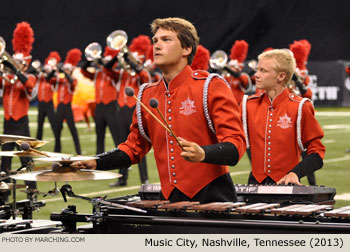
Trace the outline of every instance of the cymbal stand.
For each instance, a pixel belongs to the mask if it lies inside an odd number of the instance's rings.
[[[91,198],[83,196],[77,195],[76,196],[72,190],[72,187],[68,184],[66,184],[62,186],[60,190],[63,198],[66,203],[67,201],[66,195],[68,195],[70,197],[78,198],[82,199],[87,200],[93,204],[95,208],[102,204],[103,205],[112,206],[129,210],[143,213],[147,213],[148,212],[142,209],[131,207],[124,205],[111,202],[107,201],[102,198]]]
[[[15,208],[17,208],[16,204],[17,206],[16,197],[16,180],[14,179],[12,179],[13,185],[12,191],[13,197],[13,219],[16,219],[17,215],[17,209]]]

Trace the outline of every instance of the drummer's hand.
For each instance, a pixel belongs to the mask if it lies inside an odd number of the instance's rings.
[[[94,170],[96,169],[97,163],[95,159],[92,160],[78,161],[72,163],[71,166],[79,169],[90,169]]]
[[[184,150],[180,154],[186,161],[193,162],[193,163],[203,161],[205,157],[205,153],[203,149],[197,143],[193,142],[186,141],[186,140],[180,137],[178,139],[181,145],[183,146]]]
[[[283,184],[288,185],[289,183],[292,184],[301,185],[300,181],[299,183],[299,179],[298,176],[293,172],[291,172],[289,173],[282,178],[277,182],[278,186],[279,184]]]

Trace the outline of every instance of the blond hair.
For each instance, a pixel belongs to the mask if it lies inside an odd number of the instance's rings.
[[[266,51],[262,53],[258,56],[258,60],[265,59],[274,59],[276,63],[274,67],[273,67],[276,72],[282,72],[286,73],[286,78],[284,84],[287,85],[290,81],[291,80],[296,68],[296,62],[293,53],[288,49],[275,49],[267,51]]]
[[[157,32],[159,28],[172,31],[178,34],[177,36],[181,43],[182,48],[192,48],[192,52],[187,56],[189,66],[193,61],[199,42],[199,38],[196,29],[192,23],[184,19],[175,17],[170,17],[168,18],[160,19],[156,19],[152,22],[151,26],[151,30],[153,35]]]

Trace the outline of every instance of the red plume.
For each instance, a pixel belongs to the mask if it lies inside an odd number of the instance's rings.
[[[262,52],[266,52],[272,50],[274,49],[271,47],[269,47],[263,50],[265,51]]]
[[[194,70],[207,70],[209,69],[209,65],[210,53],[204,46],[200,45],[198,45],[196,53],[193,61],[191,65],[191,68]]]
[[[240,63],[244,62],[245,58],[246,59],[248,51],[248,43],[244,40],[236,40],[234,44],[231,49],[230,59],[235,60],[236,60]]]
[[[51,51],[47,58],[45,60],[45,64],[48,64],[48,60],[52,58],[55,58],[57,61],[57,63],[61,61],[61,58],[58,52],[56,51]]]
[[[307,59],[309,55],[311,50],[311,45],[308,40],[304,39],[299,41],[300,42],[305,46],[307,54]]]
[[[34,38],[34,33],[29,23],[25,22],[21,22],[19,23],[18,23],[13,33],[12,46],[13,44],[13,51],[16,53],[21,53],[25,56],[31,55],[30,54],[32,50],[32,45],[35,39]]]
[[[133,39],[131,45],[130,43],[129,49],[134,52],[136,52],[140,55],[144,55],[145,56],[151,46],[151,41],[149,37],[145,35],[139,35],[139,36]]]
[[[114,57],[118,54],[119,50],[112,50],[110,47],[106,46],[105,45],[104,56],[104,57],[109,56],[110,56]]]
[[[350,77],[350,67],[346,66],[348,67],[345,67],[346,72]]]
[[[308,50],[303,43],[303,42],[298,41],[294,41],[294,43],[289,46],[291,51],[293,52],[297,67],[298,68],[301,70],[305,69],[306,67],[306,63],[308,55]]]
[[[153,46],[151,45],[147,52],[146,56],[146,60],[149,59],[153,62],[154,61],[153,54]]]
[[[82,53],[79,48],[75,48],[68,51],[64,64],[65,63],[69,63],[73,66],[76,66],[79,61],[81,60]]]

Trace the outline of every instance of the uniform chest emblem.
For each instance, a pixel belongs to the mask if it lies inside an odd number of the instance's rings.
[[[279,117],[279,120],[277,122],[277,126],[281,127],[282,129],[286,129],[292,127],[292,124],[291,117],[288,116],[286,112],[285,115]]]
[[[180,113],[180,114],[189,115],[190,115],[196,112],[196,106],[194,104],[194,100],[190,100],[190,99],[188,96],[187,99],[185,101],[181,102]]]

